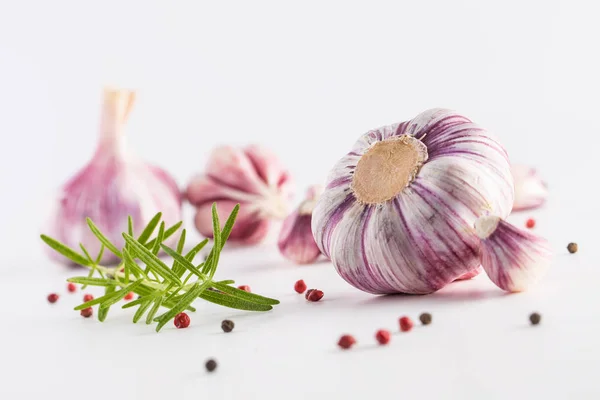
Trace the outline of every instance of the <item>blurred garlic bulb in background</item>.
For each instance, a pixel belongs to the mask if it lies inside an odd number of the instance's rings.
[[[314,185],[309,188],[305,198],[297,209],[285,219],[280,232],[278,242],[278,247],[282,255],[286,258],[299,264],[306,264],[315,262],[321,254],[321,252],[314,240],[311,229],[312,213],[317,201],[323,190],[322,186],[318,185]]]
[[[515,198],[513,206],[513,211],[521,211],[536,208],[541,206],[546,202],[548,194],[547,184],[545,182],[540,176],[538,172],[535,168],[517,164],[511,166],[511,171],[514,180],[515,194]]]
[[[474,222],[488,211],[505,218],[510,213],[513,203],[513,184],[507,152],[487,131],[467,118],[450,110],[431,108],[411,120],[375,129],[361,136],[349,153],[336,163],[329,175],[326,188],[313,212],[312,228],[316,243],[325,255],[329,256],[339,275],[349,283],[366,292],[381,294],[397,292],[419,294],[433,293],[456,279],[475,274],[480,264],[480,240],[474,232]]]
[[[125,126],[135,100],[135,93],[129,90],[105,88],[99,130],[99,139],[96,151],[90,162],[64,185],[54,206],[45,232],[72,248],[78,248],[80,243],[84,245],[94,258],[100,249],[99,242],[89,229],[86,222],[86,217],[91,218],[104,235],[120,249],[125,243],[121,233],[128,230],[128,216],[132,216],[134,223],[134,230],[141,231],[157,212],[162,212],[163,219],[168,226],[181,220],[181,194],[175,181],[167,172],[138,158],[126,145]],[[108,263],[118,260],[111,252],[107,250],[103,252],[102,263]],[[49,248],[48,254],[54,258],[65,263],[71,262]]]
[[[211,206],[212,202],[217,202],[220,212],[229,213],[237,203],[240,203],[240,210],[229,238],[229,242],[237,242],[241,244],[256,244],[266,237],[273,220],[282,220],[287,216],[293,191],[293,183],[290,175],[274,154],[255,144],[244,148],[229,146],[221,146],[214,149],[208,159],[204,173],[193,178],[187,186],[186,197],[190,203],[196,207],[195,225],[201,235],[212,238],[212,227]]]

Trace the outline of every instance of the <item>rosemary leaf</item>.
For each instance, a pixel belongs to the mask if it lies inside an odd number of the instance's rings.
[[[102,234],[102,233],[93,222],[90,218],[86,218],[88,226],[92,232],[105,247],[118,257],[122,259],[122,254],[120,250],[118,250],[116,246],[110,242],[111,241]]]
[[[160,225],[156,240],[154,245],[152,249],[152,254],[157,255],[160,249],[160,246],[163,240],[164,233],[165,227],[164,221],[162,221]]]
[[[224,245],[228,239],[233,227],[238,214],[240,208],[240,204],[236,204],[228,218],[221,233],[221,250],[224,246]]]
[[[213,282],[212,287],[227,294],[235,297],[242,300],[254,303],[261,304],[272,305],[276,305],[280,303],[278,300],[262,296],[252,293],[247,292],[218,282]]]
[[[124,249],[123,254],[123,258],[126,272],[128,269],[135,275],[138,280],[140,276],[147,278],[146,274],[144,272],[137,264],[127,249]]]
[[[220,257],[220,253],[223,247],[221,235],[221,231],[219,217],[218,215],[216,201],[212,205],[213,231],[213,257],[212,262],[208,271],[210,279],[214,276],[218,262]]]
[[[127,234],[123,233],[123,236],[128,244],[129,243],[136,253],[138,258],[144,262],[150,269],[165,279],[168,283],[173,283],[180,286],[181,282],[178,276],[165,264],[160,259],[144,246],[138,242],[132,237]]]
[[[95,264],[99,264],[102,258],[105,247],[104,244],[102,244],[98,254],[95,261]]]
[[[133,237],[134,236],[133,229],[133,221],[131,216],[128,216],[128,234]]]
[[[154,300],[154,304],[152,308],[148,314],[146,320],[146,324],[151,324],[153,320],[153,319],[162,303],[163,298],[162,296],[157,298]]]
[[[79,243],[79,245],[84,254],[89,262],[92,264],[94,264],[94,261],[91,257],[89,253],[82,243]]]
[[[160,246],[162,246],[163,250],[184,268],[188,270],[204,280],[208,278],[182,255],[164,244]]]
[[[199,282],[195,283],[192,287],[186,294],[182,296],[178,303],[172,308],[168,311],[157,318],[158,324],[155,331],[159,332],[166,323],[173,318],[178,314],[183,311],[212,283],[209,281],[207,281],[201,284]]]
[[[50,247],[67,258],[76,263],[85,266],[90,266],[93,264],[83,256],[78,253],[74,250],[60,242],[43,234],[39,237]]]
[[[180,221],[164,231],[163,239],[161,240],[165,241],[166,240],[176,232],[181,226],[183,222],[181,221]],[[145,244],[146,248],[151,249],[155,246],[156,238]]]
[[[177,246],[177,253],[180,254],[182,253],[185,244],[186,234],[186,229],[183,229],[180,236]],[[177,260],[174,260],[172,268],[173,272],[179,277],[181,278],[181,277],[185,270],[186,269],[182,267]],[[162,243],[161,246],[163,246]]]
[[[156,227],[160,221],[162,217],[162,213],[158,212],[150,221],[144,229],[138,238],[138,241],[143,244],[148,240],[154,231]]]
[[[212,291],[206,290],[200,294],[199,297],[210,302],[227,307],[237,309],[251,311],[268,311],[272,309],[271,305],[255,303],[242,300],[234,297],[230,295]]]
[[[223,280],[221,281],[215,282],[218,283],[225,285],[230,285],[235,283],[235,281],[233,280]]]
[[[136,288],[144,282],[142,280],[138,280],[118,291],[113,290],[117,288],[113,285],[106,286],[113,289],[110,293],[105,293],[105,295],[94,299],[87,302],[79,305],[74,308],[75,310],[79,310],[99,304],[103,306],[109,306],[117,302],[126,294],[131,291],[135,291]]]
[[[98,314],[98,321],[103,322],[106,318],[108,314],[109,308],[110,310],[110,305],[102,305],[99,307]],[[105,296],[110,295],[112,295],[115,290],[115,286],[110,286],[105,289]]]
[[[133,323],[137,323],[139,321],[146,311],[152,304],[152,299],[146,299],[140,306],[136,311],[133,318]]]
[[[104,287],[114,285],[113,281],[108,279],[89,277],[73,277],[66,280],[69,282],[86,285],[95,286],[99,286]]]

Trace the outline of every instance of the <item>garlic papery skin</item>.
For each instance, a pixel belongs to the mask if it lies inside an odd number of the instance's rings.
[[[105,88],[100,118],[99,140],[96,151],[90,162],[78,172],[61,188],[57,199],[52,206],[50,217],[44,232],[74,249],[79,249],[79,243],[83,244],[94,258],[100,250],[100,244],[87,225],[86,218],[91,218],[104,235],[120,249],[124,244],[122,233],[128,230],[128,216],[132,217],[134,224],[134,232],[139,234],[156,213],[161,212],[167,227],[180,221],[182,199],[177,184],[167,172],[138,158],[126,145],[125,126],[135,99],[135,93],[128,90]],[[107,264],[119,259],[105,248],[101,262]],[[71,262],[51,249],[48,253],[53,258],[66,264]]]
[[[232,146],[221,146],[214,149],[209,158],[204,173],[193,178],[189,183],[186,190],[186,197],[190,203],[196,207],[195,226],[201,235],[212,238],[212,225],[211,206],[216,201],[220,212],[229,213],[238,202],[240,209],[229,240],[241,244],[257,244],[265,238],[274,220],[283,220],[288,214],[294,186],[291,176],[273,153],[259,146],[252,145],[244,148],[239,148]]]
[[[489,210],[504,217],[510,213],[513,201],[513,183],[507,154],[501,145],[482,128],[465,117],[446,109],[432,109],[422,113],[412,120],[383,127],[366,133],[356,143],[350,152],[335,165],[328,178],[326,188],[313,212],[312,229],[316,243],[324,254],[329,257],[340,276],[355,287],[374,294],[397,293],[425,294],[434,292],[449,283],[479,267],[479,240],[472,229],[475,220]]]
[[[541,177],[535,168],[517,164],[511,166],[511,171],[514,180],[515,196],[513,207],[513,211],[520,211],[532,209],[540,207],[546,202],[548,195],[548,190],[546,182]]]
[[[475,222],[475,230],[481,241],[481,264],[487,275],[499,288],[511,292],[518,292],[523,291],[538,281],[546,272],[551,262],[552,252],[549,243],[544,239],[529,232],[519,229],[496,216],[483,216]]]
[[[286,258],[298,264],[307,264],[314,263],[320,256],[321,252],[314,240],[311,229],[312,213],[319,197],[323,190],[322,186],[316,185],[308,189],[306,198],[297,209],[292,212],[284,221],[278,239],[278,247],[282,255]]]

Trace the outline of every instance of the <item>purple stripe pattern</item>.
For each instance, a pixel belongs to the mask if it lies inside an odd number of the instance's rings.
[[[336,164],[328,176],[326,188],[313,213],[312,230],[317,245],[331,260],[340,276],[358,289],[374,294],[403,293],[423,294],[432,293],[459,278],[475,272],[480,265],[479,248],[480,242],[473,228],[474,222],[481,216],[490,212],[505,217],[511,212],[514,193],[507,152],[488,132],[465,117],[446,109],[432,109],[422,113],[412,120],[379,128],[368,132],[359,138],[349,153]],[[360,159],[375,143],[407,134],[421,140],[427,148],[428,158],[412,182],[391,200],[378,204],[363,204],[357,200],[351,186],[354,170]]]
[[[489,278],[501,289],[511,292],[521,292],[534,284],[546,273],[552,257],[551,247],[546,240],[531,233],[520,229],[496,217],[482,217],[497,219],[497,225],[493,231],[481,239],[481,260],[482,266]]]

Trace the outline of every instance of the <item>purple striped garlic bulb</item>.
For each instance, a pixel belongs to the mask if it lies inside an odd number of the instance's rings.
[[[53,206],[46,233],[72,248],[79,248],[80,243],[84,245],[94,258],[100,250],[100,243],[88,228],[86,217],[90,218],[108,239],[120,249],[124,244],[122,233],[128,230],[128,216],[132,217],[134,224],[134,231],[140,233],[157,212],[162,212],[162,218],[168,226],[181,221],[181,207],[182,199],[177,184],[167,172],[138,158],[126,145],[125,126],[134,103],[135,93],[128,90],[105,88],[99,130],[99,140],[95,153],[90,162],[72,177],[61,189],[58,198]],[[112,263],[119,259],[107,249],[100,260],[104,263]],[[48,247],[49,256],[68,265],[70,261]]]
[[[515,197],[513,207],[513,212],[532,209],[540,207],[546,202],[548,194],[547,184],[540,176],[537,170],[534,168],[522,165],[511,165],[511,171],[514,179]]]
[[[229,146],[221,146],[214,149],[208,160],[204,174],[198,175],[191,180],[187,187],[186,196],[189,202],[196,207],[195,226],[201,235],[212,238],[212,221],[211,208],[213,202],[217,202],[220,211],[227,214],[239,203],[240,209],[228,241],[248,245],[258,243],[265,238],[274,220],[282,220],[287,216],[293,192],[293,182],[291,176],[273,153],[257,145],[252,145],[245,148]]]
[[[483,216],[475,222],[475,230],[481,241],[481,265],[491,280],[501,289],[512,292],[520,292],[537,282],[546,272],[549,266],[552,255],[551,247],[546,240],[531,233],[517,228],[496,216]]]
[[[510,213],[513,201],[513,183],[507,154],[501,145],[484,129],[467,118],[449,110],[431,109],[420,114],[412,120],[369,131],[357,141],[351,151],[336,164],[329,175],[326,187],[313,213],[312,228],[316,243],[324,254],[330,258],[340,276],[355,287],[374,294],[399,293],[425,294],[434,292],[460,277],[467,277],[479,267],[479,239],[473,229],[474,222],[487,211],[505,217]]]
[[[308,189],[306,197],[302,202],[297,209],[292,212],[284,221],[278,239],[278,247],[282,255],[286,258],[298,264],[305,264],[314,263],[321,254],[321,252],[314,240],[311,229],[312,213],[319,197],[323,190],[322,185],[314,185]]]

